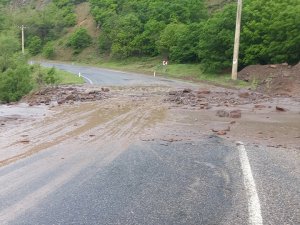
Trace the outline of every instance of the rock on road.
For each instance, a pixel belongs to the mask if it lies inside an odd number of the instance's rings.
[[[165,224],[219,224],[226,225],[237,224],[241,225],[280,224],[300,224],[300,178],[299,151],[294,146],[288,149],[268,147],[262,140],[249,141],[246,130],[240,135],[221,137],[206,129],[215,118],[211,111],[204,112],[186,107],[178,107],[164,101],[167,92],[173,88],[216,88],[211,86],[190,84],[182,82],[136,74],[124,73],[91,67],[74,66],[67,64],[47,62],[47,66],[54,66],[76,74],[80,72],[96,85],[111,86],[111,97],[99,101],[57,106],[50,108],[42,106],[0,106],[0,118],[9,118],[0,127],[0,224],[22,225],[43,224],[131,225],[136,224],[156,225]],[[245,152],[241,152],[235,141],[243,141]],[[292,128],[295,133],[299,131],[296,125]],[[252,117],[243,114],[246,120]],[[275,121],[268,124],[279,123]]]

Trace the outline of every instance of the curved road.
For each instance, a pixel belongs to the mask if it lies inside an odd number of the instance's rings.
[[[174,85],[178,86],[187,85],[193,85],[186,82],[168,79],[141,74],[117,71],[113,70],[94,67],[86,66],[82,66],[69,64],[50,62],[40,62],[41,65],[47,67],[53,67],[79,75],[79,73],[85,78],[86,82],[90,84],[110,86],[121,86],[144,85]]]
[[[178,117],[160,118],[161,106],[148,95],[148,99],[126,103],[127,99],[109,100],[103,103],[83,105],[65,109],[49,118],[33,124],[17,127],[0,135],[0,224],[23,225],[73,224],[100,225],[185,225],[207,225],[220,224],[225,225],[300,224],[299,161],[283,149],[271,149],[256,145],[245,145],[231,142],[213,135],[198,134],[198,124]],[[107,86],[114,85],[169,85],[184,86],[189,85],[182,82],[136,74],[124,73],[110,70],[59,63],[42,63],[43,66],[53,66],[76,74],[80,73],[93,83]],[[11,153],[22,149],[26,152],[16,160],[3,160],[5,152]],[[18,143],[18,137],[31,137],[31,143]],[[146,136],[147,132],[152,134],[154,138]],[[117,102],[109,106],[109,101]],[[157,138],[161,135],[166,138]]]

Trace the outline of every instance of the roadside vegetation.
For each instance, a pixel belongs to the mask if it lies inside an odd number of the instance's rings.
[[[51,85],[77,83],[84,83],[83,79],[75,76],[69,73],[52,68],[43,68],[37,65],[29,65],[28,62],[29,57],[42,53],[48,58],[54,57],[53,42],[63,32],[64,28],[75,24],[76,17],[72,10],[72,5],[63,3],[63,1],[54,1],[42,11],[34,12],[27,8],[17,10],[12,13],[4,6],[10,2],[1,0],[0,3],[0,102],[5,103],[17,101],[23,96],[34,90],[46,85]],[[31,31],[31,35],[28,36],[27,50],[25,54],[21,54],[20,36],[19,29],[17,25],[26,24]]]
[[[53,68],[48,68],[50,69],[43,68],[38,65],[28,65],[28,55],[21,54],[20,52],[17,39],[14,35],[8,33],[4,35],[2,33],[0,36],[0,102],[5,103],[17,101],[23,96],[27,94],[31,91],[45,85],[53,85],[69,83],[83,83],[82,79],[75,76],[66,72],[57,70]]]
[[[206,8],[204,0],[174,0],[171,5],[168,1],[160,0],[143,0],[139,1],[131,0],[124,1],[110,0],[102,1],[90,0],[94,17],[101,29],[101,34],[99,38],[99,49],[101,53],[105,53],[114,58],[120,59],[145,56],[151,57],[156,56],[167,59],[174,63],[199,63],[205,71],[214,72],[221,72],[231,67],[235,26],[236,8],[236,3],[228,4],[222,9],[210,14]],[[287,63],[292,64],[298,63],[300,56],[300,22],[299,17],[300,5],[298,0],[264,0],[244,0],[240,55],[240,67],[255,64]]]

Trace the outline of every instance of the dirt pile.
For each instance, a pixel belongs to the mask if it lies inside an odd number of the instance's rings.
[[[111,91],[107,88],[98,88],[92,89],[84,87],[74,86],[61,86],[57,87],[47,87],[40,90],[25,97],[23,100],[32,106],[35,105],[42,105],[40,104],[50,105],[51,103],[58,104],[72,104],[75,102],[87,102],[98,101],[104,99],[108,97],[108,92]]]
[[[254,103],[252,104],[256,104],[267,101],[269,97],[260,93],[244,91],[240,91],[228,90],[220,91],[200,90],[194,91],[190,89],[183,89],[185,90],[173,91],[169,91],[168,96],[164,101],[169,102],[175,103],[179,105],[184,105],[197,108],[204,109],[209,109],[213,107],[230,106],[244,105]]]
[[[282,96],[300,96],[300,63],[294,66],[291,66],[286,63],[281,64],[271,65],[252,65],[245,68],[239,72],[239,79],[249,82],[251,82],[257,91],[271,95]]]

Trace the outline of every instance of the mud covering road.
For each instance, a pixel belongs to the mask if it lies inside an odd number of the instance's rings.
[[[149,83],[135,75],[136,84],[97,85],[93,77],[97,75],[97,68],[89,68],[95,75],[85,75],[96,84],[80,86],[66,86],[51,90],[47,89],[31,95],[17,105],[0,105],[0,224],[149,224],[300,224],[300,107],[298,98],[274,98],[245,90],[233,90],[200,84],[193,84],[155,80]],[[248,184],[247,159],[250,164],[254,187]],[[237,141],[242,142],[246,152],[247,160],[242,157]],[[258,202],[252,200],[256,197],[248,191],[254,190],[258,197]],[[66,68],[75,68],[64,64]]]

